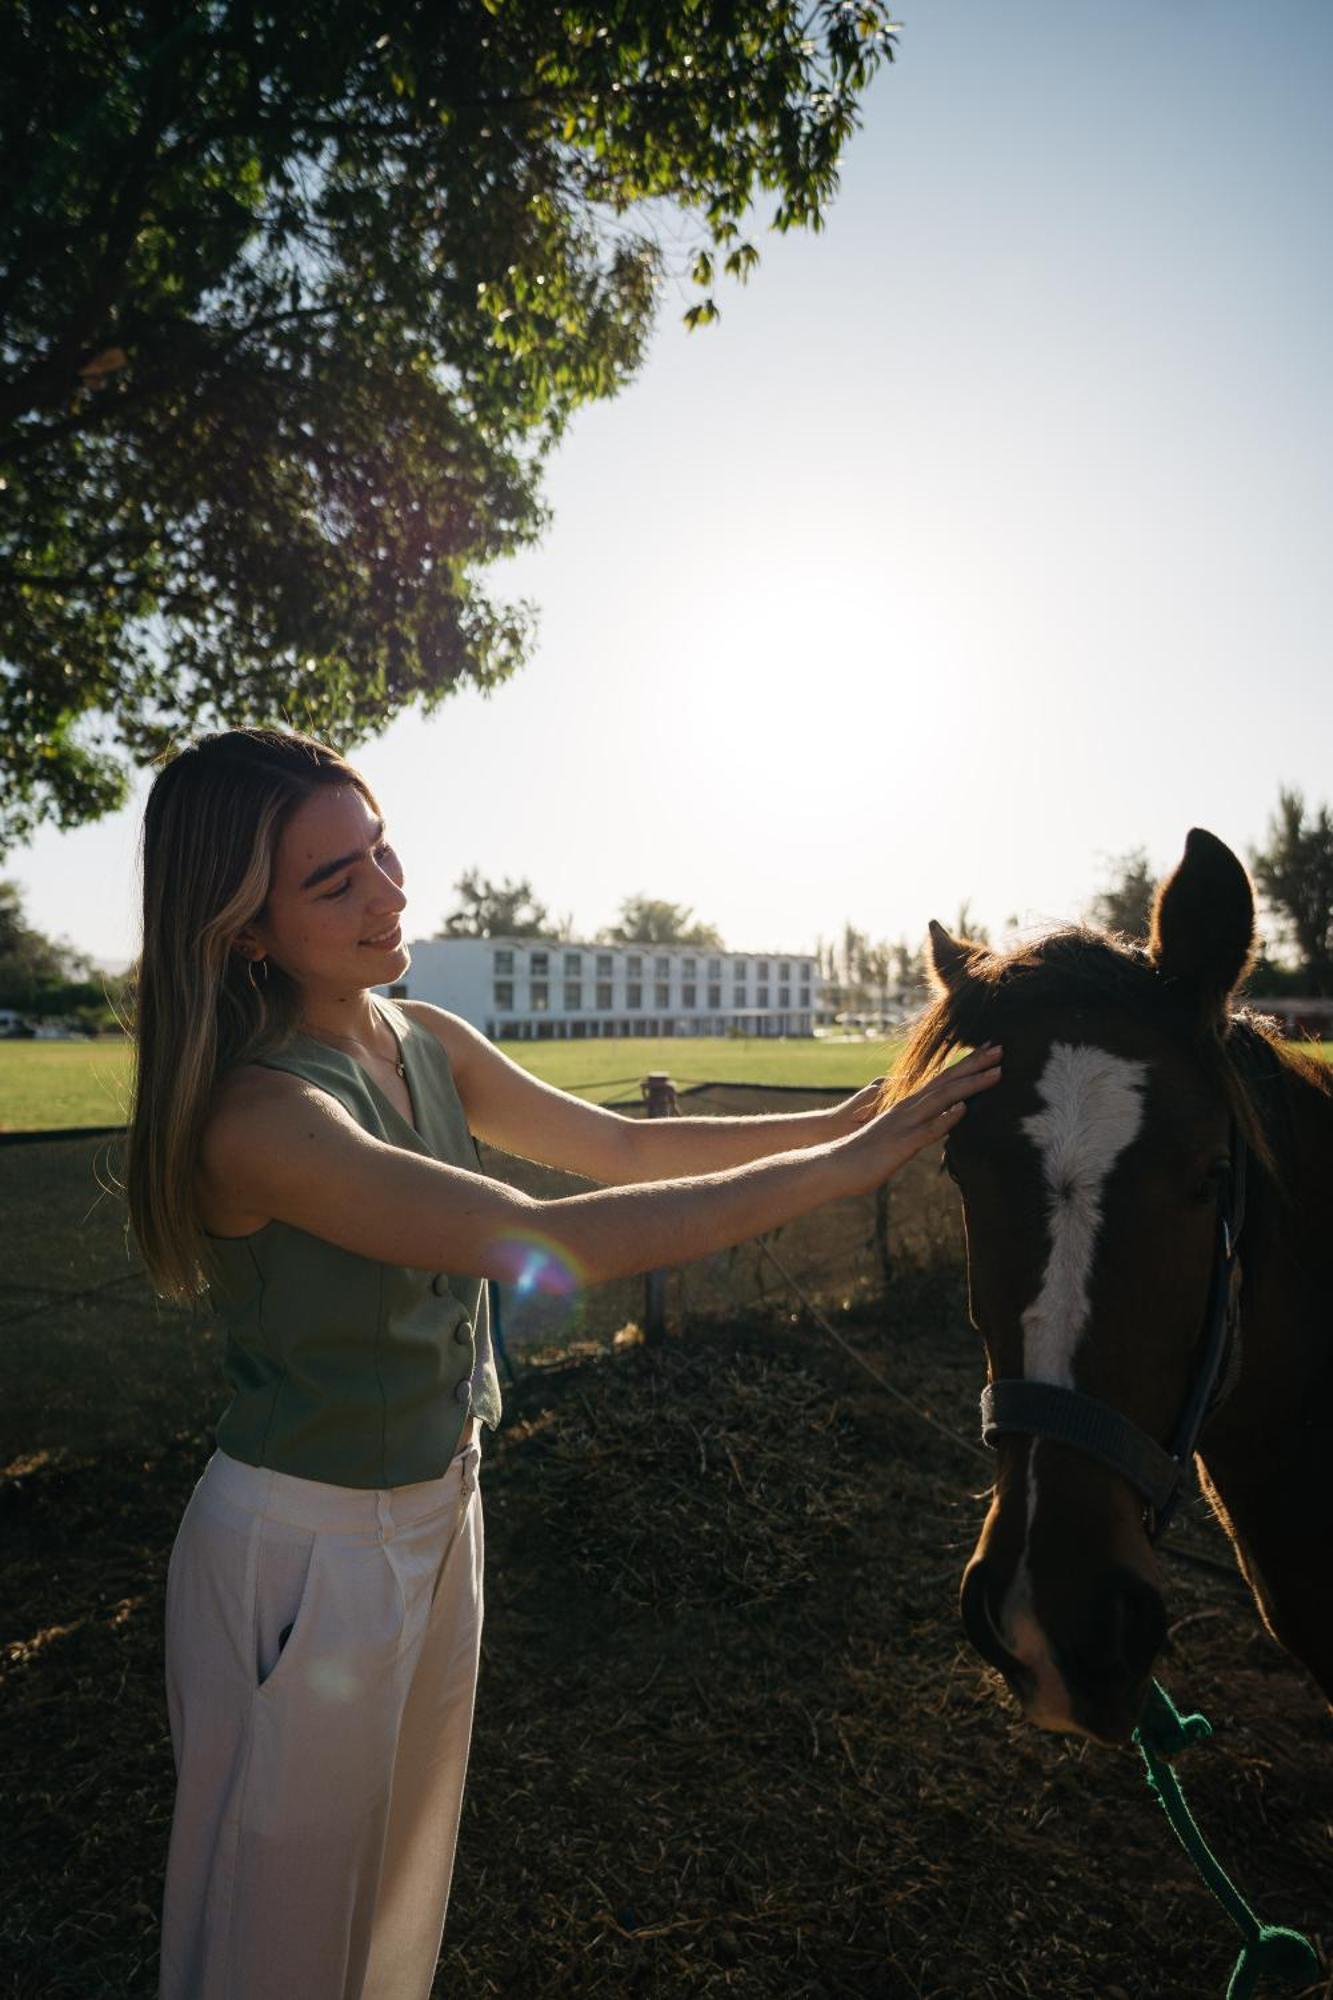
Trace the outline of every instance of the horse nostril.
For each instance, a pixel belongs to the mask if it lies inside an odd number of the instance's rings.
[[[1114,1628],[1118,1642],[1118,1650],[1127,1677],[1136,1680],[1145,1677],[1166,1639],[1166,1616],[1163,1603],[1156,1590],[1142,1579],[1131,1574],[1121,1580],[1114,1596]]]
[[[999,1632],[989,1595],[989,1578],[985,1559],[977,1558],[970,1563],[964,1575],[960,1596],[960,1611],[965,1634],[980,1655],[1011,1679],[1022,1671],[1019,1663],[1008,1651]]]
[[[1127,1569],[1111,1572],[1097,1598],[1080,1644],[1061,1647],[1061,1663],[1070,1682],[1086,1689],[1137,1682],[1145,1677],[1166,1640],[1166,1614],[1161,1598],[1151,1585]]]

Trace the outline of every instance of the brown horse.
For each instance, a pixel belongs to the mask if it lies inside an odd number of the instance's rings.
[[[970,1313],[985,1342],[991,1385],[984,1403],[998,1457],[995,1494],[962,1588],[963,1623],[971,1641],[1001,1671],[1034,1724],[1122,1743],[1132,1732],[1167,1625],[1152,1541],[1177,1471],[1187,1467],[1197,1433],[1199,1475],[1269,1628],[1333,1698],[1333,1095],[1326,1066],[1282,1043],[1272,1025],[1231,1005],[1254,948],[1251,884],[1236,857],[1209,833],[1192,831],[1181,864],[1159,893],[1147,948],[1079,927],[997,954],[930,927],[939,998],[918,1026],[889,1089],[900,1096],[966,1044],[1003,1043],[1004,1082],[972,1103],[945,1151],[965,1207]],[[1201,1428],[1180,1419],[1194,1399]]]

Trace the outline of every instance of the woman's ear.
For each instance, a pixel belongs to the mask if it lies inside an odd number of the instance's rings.
[[[933,918],[929,923],[928,962],[934,982],[938,988],[952,993],[966,982],[973,961],[984,955],[985,949],[964,939],[956,939]]]
[[[1254,898],[1249,878],[1235,854],[1213,835],[1197,827],[1188,833],[1183,859],[1157,893],[1151,927],[1149,954],[1160,975],[1194,998],[1201,1016],[1220,1022],[1225,1016],[1229,997],[1244,975],[1254,948]]]

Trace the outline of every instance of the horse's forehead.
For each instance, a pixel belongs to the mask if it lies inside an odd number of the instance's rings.
[[[1160,1024],[1109,1011],[1103,1015],[1053,1016],[1011,1023],[997,1038],[1004,1045],[1006,1073],[1016,1085],[994,1108],[1015,1134],[1039,1146],[1052,1140],[1057,1126],[1103,1131],[1108,1138],[1133,1116],[1134,1136],[1185,1137],[1217,1108],[1216,1095],[1189,1049]]]

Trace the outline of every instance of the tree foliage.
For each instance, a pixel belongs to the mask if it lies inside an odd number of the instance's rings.
[[[507,878],[498,887],[474,869],[467,872],[453,885],[461,905],[446,918],[435,937],[547,937],[568,935],[568,928],[558,929],[545,906],[538,902],[527,879],[515,883]]]
[[[715,317],[718,281],[747,278],[759,253],[742,232],[765,195],[775,228],[821,227],[861,95],[893,44],[882,0],[611,0],[450,0],[205,0],[68,7],[0,2],[0,846],[27,837],[42,817],[70,827],[122,802],[130,770],[190,728],[285,720],[352,747],[416,701],[427,711],[460,684],[491,690],[515,671],[531,638],[531,608],[495,599],[483,571],[540,533],[542,463],[576,407],[617,391],[638,367],[667,268],[665,223],[685,215],[693,326]]]
[[[1135,940],[1146,940],[1149,933],[1157,881],[1151,870],[1145,849],[1138,847],[1112,859],[1108,865],[1108,880],[1089,905],[1089,920],[1099,927]]]
[[[91,960],[66,940],[51,940],[27,922],[21,888],[11,880],[0,880],[0,1006],[19,1009],[40,1007],[47,996],[73,985],[89,983],[93,970]]]
[[[1267,845],[1252,852],[1251,863],[1255,880],[1283,935],[1283,941],[1298,952],[1306,992],[1315,995],[1333,994],[1333,814],[1326,803],[1312,809],[1307,820],[1305,797],[1295,788],[1280,788],[1277,811],[1270,817]]]
[[[640,895],[625,899],[622,904],[619,923],[601,932],[598,941],[616,944],[681,944],[716,950],[724,949],[723,940],[715,928],[701,923],[691,923],[692,912],[688,907],[663,900],[651,899]]]

